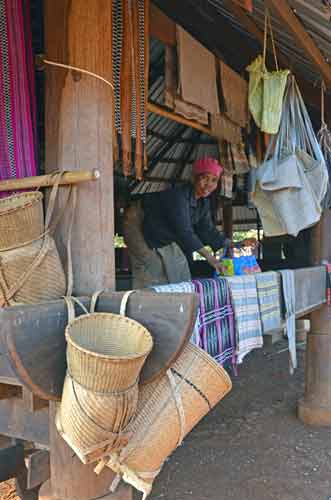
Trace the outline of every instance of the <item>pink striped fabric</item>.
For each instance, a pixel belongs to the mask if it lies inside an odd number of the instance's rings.
[[[30,0],[0,0],[0,180],[19,178],[36,175],[37,168],[36,159],[36,101],[30,15]],[[1,197],[5,193],[0,193]]]

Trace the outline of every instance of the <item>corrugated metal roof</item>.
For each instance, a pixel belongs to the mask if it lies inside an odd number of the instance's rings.
[[[323,5],[322,0],[289,0],[289,3],[298,17],[321,51],[327,61],[331,59],[331,24],[330,20],[331,14]],[[270,11],[271,19],[276,45],[288,59],[290,68],[297,74],[314,83],[319,82],[321,79],[319,72],[303,51],[296,41],[276,15]],[[211,4],[237,29],[244,30],[249,38],[251,36],[240,23],[226,8],[222,0],[206,0]],[[264,29],[264,22],[265,4],[263,0],[254,0],[253,14],[246,13],[257,25],[262,32]]]
[[[200,156],[209,155],[218,156],[218,144],[200,144],[194,147],[188,142],[190,138],[204,142],[211,139],[203,134],[153,113],[149,113],[148,122],[148,135],[147,152],[151,169],[146,175],[146,181],[149,177],[169,179],[169,183],[165,182],[143,182],[135,186],[135,192],[143,192],[153,190],[162,190],[169,186],[171,181],[189,178],[190,168],[190,161]],[[321,0],[289,0],[290,4],[301,21],[320,49],[326,59],[331,58],[331,13],[324,8]],[[277,49],[285,55],[292,71],[315,84],[320,82],[321,77],[316,68],[293,38],[292,34],[287,30],[277,16],[270,12],[271,20]],[[149,99],[153,102],[164,105],[164,45],[157,40],[152,39],[150,59],[151,63]],[[243,33],[250,41],[254,38],[226,8],[223,0],[205,0],[205,5],[210,4],[227,20],[238,33]],[[263,0],[254,0],[254,9],[252,14],[246,13],[255,23],[263,33],[264,27],[265,6]],[[179,142],[184,138],[186,142]],[[202,9],[204,4],[200,4]]]

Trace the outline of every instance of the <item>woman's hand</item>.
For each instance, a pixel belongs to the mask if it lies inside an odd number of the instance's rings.
[[[222,262],[213,256],[209,256],[211,257],[208,259],[209,264],[216,270],[216,272],[222,275],[224,275],[224,273],[226,269],[222,263]]]
[[[217,261],[219,262],[215,263],[214,267],[217,273],[218,273],[223,276],[224,276],[226,271],[226,267],[221,263],[223,262]]]

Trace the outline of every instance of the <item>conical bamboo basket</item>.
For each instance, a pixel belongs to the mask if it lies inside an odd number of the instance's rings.
[[[201,419],[230,391],[232,386],[231,381],[224,369],[220,366],[206,353],[192,344],[188,344],[182,354],[170,369],[170,373],[158,380],[140,387],[139,400],[136,418],[129,427],[131,437],[127,446],[120,451],[111,454],[107,465],[122,476],[124,480],[148,496],[152,488],[153,481],[160,471],[165,460],[172,453],[182,440]]]
[[[67,362],[69,371],[74,380],[86,388],[94,391],[106,393],[125,390],[134,385],[138,378],[142,367],[153,346],[153,340],[147,329],[139,323],[129,318],[117,314],[105,313],[93,313],[78,317],[68,324],[66,329],[67,349]]]
[[[125,430],[135,414],[138,400],[138,384],[136,383],[127,391],[109,394],[97,393],[84,388],[76,382],[67,374],[64,385],[61,403],[57,413],[56,422],[57,429],[63,438],[77,455],[83,463],[93,462],[111,448],[116,448],[127,443],[127,438],[125,434]]]
[[[0,250],[14,246],[18,246],[31,241],[38,239],[44,230],[44,220],[42,200],[43,200],[43,194],[39,192],[27,192],[0,199]]]

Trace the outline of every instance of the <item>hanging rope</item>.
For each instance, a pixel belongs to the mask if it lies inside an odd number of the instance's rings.
[[[263,58],[264,64],[265,66],[266,58],[267,44],[268,28],[270,32],[270,38],[271,38],[273,54],[276,68],[277,71],[279,71],[279,68],[277,56],[275,43],[274,39],[273,32],[269,11],[266,7],[265,11],[264,28],[264,37],[263,54]]]
[[[56,62],[48,60],[49,59],[42,59],[42,60],[45,64],[53,66],[71,70],[83,73],[101,80],[111,87],[114,92],[114,87],[112,83],[103,77],[97,74],[81,68],[66,64]]]

